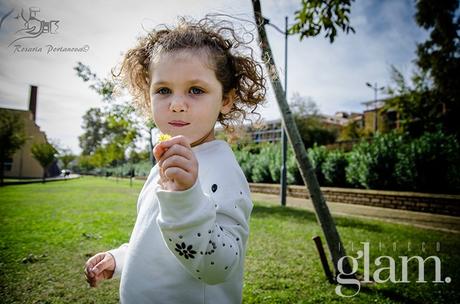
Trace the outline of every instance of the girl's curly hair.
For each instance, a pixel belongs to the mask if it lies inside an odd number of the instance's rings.
[[[151,103],[149,90],[150,84],[150,74],[151,62],[161,54],[188,49],[205,51],[215,72],[216,77],[223,87],[223,97],[234,90],[235,98],[233,108],[227,115],[220,114],[218,120],[225,129],[231,131],[236,124],[247,119],[247,114],[261,115],[254,111],[265,99],[266,89],[262,66],[253,57],[253,53],[247,42],[242,41],[237,35],[235,30],[229,22],[216,22],[206,17],[197,22],[191,21],[181,17],[177,25],[172,28],[165,26],[161,29],[151,31],[144,37],[139,38],[137,45],[125,54],[118,74],[113,73],[113,75],[123,87],[127,87],[133,98],[134,103],[141,112],[151,114]],[[250,50],[249,54],[237,51],[242,46]]]

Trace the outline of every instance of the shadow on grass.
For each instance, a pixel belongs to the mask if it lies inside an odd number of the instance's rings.
[[[276,206],[271,206],[255,205],[252,212],[252,217],[263,218],[267,217],[288,218],[292,219],[293,218],[299,221],[306,221],[313,222],[317,220],[315,214],[309,211],[296,209],[288,207]]]
[[[277,206],[266,206],[259,204],[255,204],[251,216],[258,218],[270,217],[287,218],[294,219],[298,221],[313,222],[317,222],[316,216],[313,212],[296,208]],[[361,229],[374,232],[381,232],[384,230],[380,224],[374,224],[367,222],[359,220],[346,218],[347,217],[335,217],[334,220],[337,226],[345,228],[354,228]]]
[[[361,293],[365,293],[370,295],[374,295],[379,298],[387,298],[396,303],[413,304],[422,304],[427,302],[421,302],[413,299],[402,294],[396,290],[390,289],[381,289],[371,288],[366,286],[362,286],[360,292]]]
[[[363,220],[352,219],[341,216],[342,217],[335,217],[334,220],[337,226],[339,226],[343,228],[356,228],[368,231],[375,232],[381,232],[384,230],[380,224],[374,224],[367,222],[368,220],[367,221]]]

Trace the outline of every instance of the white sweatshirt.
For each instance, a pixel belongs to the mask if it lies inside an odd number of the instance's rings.
[[[121,274],[120,293],[121,303],[242,303],[243,270],[246,244],[249,231],[249,218],[252,208],[248,183],[228,144],[220,140],[214,140],[192,148],[199,163],[198,180],[189,190],[174,192],[164,191],[157,183],[159,177],[157,165],[152,169],[139,197],[137,205],[137,219],[129,242],[109,252],[115,257],[116,264],[115,277]]]

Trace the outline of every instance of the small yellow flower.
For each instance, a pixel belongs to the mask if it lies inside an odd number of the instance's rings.
[[[158,136],[158,140],[157,140],[159,143],[165,141],[166,141],[172,138],[171,135],[167,134],[161,134]]]

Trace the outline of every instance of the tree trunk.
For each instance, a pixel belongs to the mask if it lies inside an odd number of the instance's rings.
[[[340,273],[338,269],[338,262],[340,258],[346,256],[345,251],[335,224],[323,196],[314,171],[311,164],[293,116],[288,105],[279,77],[264,26],[264,20],[261,11],[260,0],[252,0],[253,7],[258,30],[259,38],[262,50],[262,58],[266,65],[270,80],[275,92],[276,98],[281,112],[281,116],[290,142],[293,148],[298,166],[303,180],[308,190],[315,209],[317,219],[323,231],[332,259],[336,275]],[[347,258],[343,258],[342,267],[343,272],[348,274],[352,272]]]
[[[43,170],[42,183],[45,183],[46,179],[46,177],[47,167],[43,167]]]
[[[0,186],[3,186],[4,182],[4,162],[6,158],[1,158],[0,161]]]

